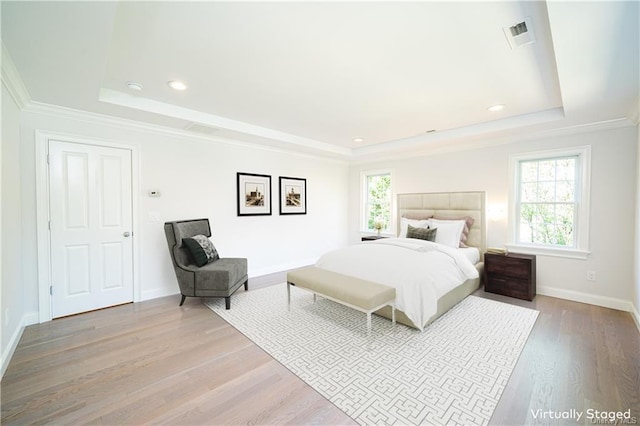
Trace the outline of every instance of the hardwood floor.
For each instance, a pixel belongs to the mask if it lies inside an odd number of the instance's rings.
[[[586,418],[589,413],[598,415],[593,410],[608,412],[622,412],[630,410],[630,415],[636,419],[635,424],[640,424],[640,335],[630,313],[539,295],[531,302],[488,293],[480,289],[475,295],[539,310],[540,314],[492,418],[491,424],[597,424]],[[570,414],[571,410],[583,414],[579,422],[568,419],[555,420],[558,415]],[[544,419],[542,412],[547,412]]]
[[[187,425],[206,424],[354,424],[351,419],[203,305],[200,299],[188,298],[183,307],[178,307],[179,295],[133,304],[129,304],[27,327],[1,383],[2,424],[132,424],[155,423]],[[640,424],[640,334],[628,313],[541,296],[530,302],[486,293],[481,289],[475,295],[540,310],[540,315],[492,418],[491,424],[573,424],[569,419],[555,420],[549,412],[584,412],[580,424],[592,424],[585,419],[587,409],[623,412],[630,409]],[[252,289],[284,280],[280,275],[249,283]]]

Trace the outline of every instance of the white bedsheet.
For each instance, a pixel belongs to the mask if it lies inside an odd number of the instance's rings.
[[[460,248],[457,250],[461,253],[474,265],[480,261],[480,257],[479,250],[475,247],[467,247],[465,248]]]
[[[359,244],[326,253],[316,263],[317,267],[375,282],[396,288],[396,308],[404,312],[413,323],[422,330],[424,324],[437,312],[437,299],[468,279],[478,278],[478,272],[469,259],[457,249],[424,240],[401,238],[388,238]]]

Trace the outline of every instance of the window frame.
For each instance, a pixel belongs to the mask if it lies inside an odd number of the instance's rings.
[[[559,149],[516,154],[510,156],[509,165],[509,180],[510,184],[509,197],[509,234],[506,248],[511,251],[530,254],[554,256],[581,259],[586,259],[590,253],[589,249],[590,209],[591,153],[591,146],[579,146]],[[574,240],[576,244],[572,247],[566,247],[542,244],[519,242],[519,231],[520,219],[519,215],[520,197],[520,163],[528,161],[537,161],[547,159],[556,159],[576,156],[575,205]]]
[[[368,220],[367,216],[369,200],[368,197],[368,178],[372,176],[389,175],[391,180],[390,186],[389,203],[389,229],[385,230],[381,230],[381,235],[390,236],[395,236],[396,223],[395,212],[395,196],[393,170],[391,169],[380,169],[376,170],[361,171],[360,212],[360,234],[367,235],[378,232],[374,229],[368,229]]]

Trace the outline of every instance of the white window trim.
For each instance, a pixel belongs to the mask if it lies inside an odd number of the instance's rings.
[[[531,254],[563,257],[577,259],[587,259],[589,254],[590,202],[591,162],[591,146],[579,146],[567,148],[541,151],[511,155],[509,162],[509,179],[510,183],[509,198],[509,234],[506,246],[508,251]],[[517,243],[518,214],[516,210],[519,182],[519,176],[518,166],[521,161],[528,160],[537,160],[565,156],[577,156],[580,169],[579,183],[580,187],[580,197],[577,202],[578,206],[576,221],[577,234],[575,247],[567,248],[531,244]]]
[[[396,222],[396,212],[395,187],[393,169],[379,169],[377,170],[367,170],[361,172],[360,181],[360,210],[359,229],[361,235],[370,235],[372,231],[367,229],[367,220],[366,216],[367,208],[367,177],[375,175],[389,174],[391,177],[391,189],[390,212],[390,230],[386,232],[381,232],[381,235],[386,236],[395,236]]]

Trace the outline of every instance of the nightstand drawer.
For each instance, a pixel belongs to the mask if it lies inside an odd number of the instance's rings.
[[[485,284],[485,290],[488,292],[500,294],[511,297],[528,300],[534,299],[530,293],[530,282],[526,279],[516,279],[498,276],[490,276]]]
[[[527,278],[529,277],[531,264],[528,260],[517,258],[512,258],[508,256],[500,256],[499,261],[494,261],[493,259],[489,258],[485,265],[488,273],[493,273],[512,277]]]

